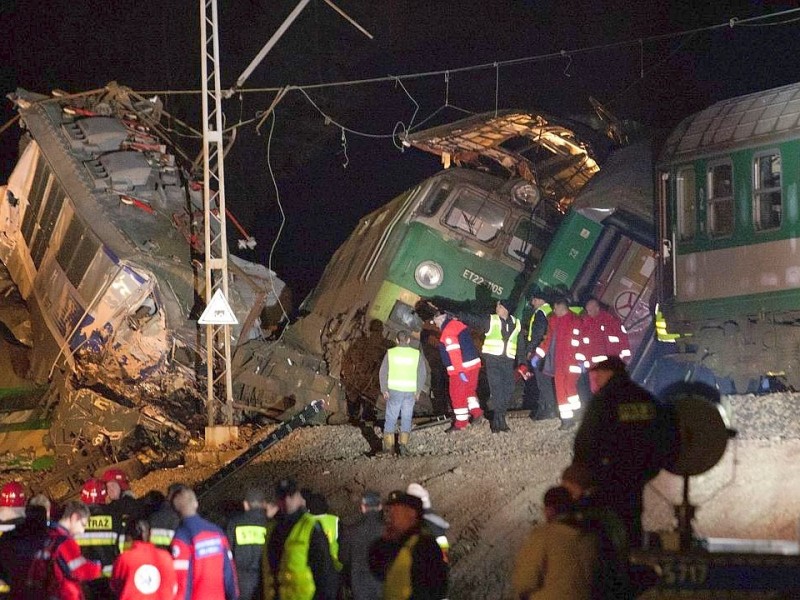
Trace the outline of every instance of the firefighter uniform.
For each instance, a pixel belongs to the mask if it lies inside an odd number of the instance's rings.
[[[445,315],[442,320],[442,314],[436,318],[441,331],[439,342],[439,348],[442,360],[449,377],[449,393],[452,407],[456,420],[448,431],[455,431],[462,430],[468,426],[470,416],[475,420],[480,419],[483,415],[477,396],[478,379],[481,363],[479,354],[471,338],[468,328],[461,320]]]
[[[548,317],[548,330],[544,340],[536,349],[537,356],[544,360],[543,370],[545,374],[553,377],[557,404],[562,423],[569,423],[581,405],[577,389],[577,381],[582,369],[576,358],[580,344],[580,317],[569,310],[564,314],[560,316],[554,312]]]
[[[45,550],[38,553],[31,566],[29,583],[41,582],[42,595],[31,593],[30,597],[51,600],[83,600],[84,596],[81,584],[94,580],[102,575],[102,569],[100,563],[88,559],[82,555],[80,547],[65,528],[58,524],[49,528],[47,546]]]
[[[110,585],[119,600],[172,600],[177,590],[177,581],[173,561],[169,553],[156,547],[150,543],[135,539],[130,549],[122,553],[114,562]]]
[[[256,598],[256,591],[261,581],[262,574],[261,569],[262,557],[265,545],[268,520],[264,508],[258,507],[236,514],[228,522],[226,533],[232,550],[237,573],[240,593],[240,600],[250,600]]]
[[[225,534],[216,526],[195,514],[184,518],[175,532],[171,545],[171,553],[173,558],[178,587],[177,599],[181,600],[238,600],[238,588],[232,554]]]
[[[150,542],[160,549],[169,550],[173,538],[176,530],[180,523],[180,517],[168,501],[164,501],[157,510],[147,517],[150,527]]]
[[[533,368],[533,376],[525,379],[523,391],[523,407],[529,409],[531,420],[556,417],[556,403],[552,377],[543,374],[540,368]],[[543,342],[548,330],[548,319],[553,310],[550,304],[546,302],[535,309],[528,323],[527,333],[524,348],[524,362],[529,365],[531,360],[536,354],[536,348]],[[533,296],[534,299],[541,296]]]
[[[342,566],[339,560],[339,527],[340,521],[339,517],[333,514],[325,513],[323,514],[314,514],[313,517],[319,524],[328,541],[331,556],[334,566],[337,571],[341,571]]]

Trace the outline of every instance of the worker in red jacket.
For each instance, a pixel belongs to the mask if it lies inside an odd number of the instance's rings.
[[[581,316],[581,345],[577,357],[584,367],[578,383],[578,389],[583,406],[588,403],[592,395],[589,384],[588,370],[611,357],[620,357],[626,364],[630,360],[631,352],[627,332],[619,319],[609,312],[603,309],[598,299],[591,297],[584,303],[584,311]]]
[[[103,575],[100,561],[91,561],[82,556],[81,551],[73,536],[83,533],[87,525],[90,514],[88,507],[80,501],[69,501],[65,506],[60,520],[48,529],[48,541],[45,549],[37,553],[31,566],[27,584],[29,598],[53,600],[85,600],[81,584],[96,579]]]
[[[172,556],[166,551],[158,548],[149,542],[150,526],[146,520],[139,519],[127,522],[125,531],[126,539],[132,540],[132,546],[117,557],[114,563],[110,583],[111,589],[119,600],[173,600],[177,591],[177,581]]]
[[[449,377],[449,393],[455,421],[445,432],[450,433],[462,431],[470,424],[470,417],[472,417],[472,424],[476,424],[483,420],[483,412],[480,407],[477,395],[478,378],[481,366],[480,356],[471,337],[468,327],[458,319],[445,313],[438,313],[433,320],[435,325],[440,329],[439,348],[441,357]]]
[[[170,546],[177,578],[178,587],[177,600],[237,600],[239,596],[238,584],[232,555],[227,538],[222,530],[197,514],[198,501],[194,491],[188,488],[183,488],[175,494],[172,501],[175,509],[181,518],[181,522],[176,531]]]
[[[536,350],[537,359],[532,362],[534,368],[539,361],[544,361],[542,371],[546,375],[553,376],[558,409],[561,422],[561,429],[573,428],[575,412],[581,405],[577,389],[577,382],[582,369],[576,357],[579,352],[581,318],[570,310],[568,300],[562,296],[553,302],[553,310],[548,319],[548,331],[543,341]]]

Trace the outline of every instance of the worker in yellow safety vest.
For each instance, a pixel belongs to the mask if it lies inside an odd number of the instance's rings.
[[[296,482],[291,478],[280,480],[276,487],[276,494],[279,510],[274,520],[267,524],[265,551],[262,564],[264,600],[335,600],[338,592],[338,575],[334,567],[328,541],[319,523],[306,509],[306,502]]]
[[[521,329],[520,321],[512,313],[516,304],[507,298],[497,301],[494,314],[481,316],[462,314],[458,317],[467,325],[484,331],[485,337],[481,352],[489,385],[492,410],[491,432],[496,433],[509,432],[510,428],[506,422],[506,412],[511,400],[515,384],[514,373],[519,333]]]
[[[398,415],[400,419],[400,431],[397,449],[400,456],[406,456],[412,427],[413,409],[426,382],[428,369],[426,360],[419,350],[410,346],[411,336],[407,331],[400,330],[396,335],[397,346],[388,350],[380,367],[379,377],[382,394],[386,402],[385,419],[383,438],[383,453],[393,453]]]
[[[382,536],[371,545],[369,556],[370,570],[383,581],[383,600],[408,600],[412,598],[447,598],[448,569],[440,549],[433,537],[422,525],[423,515],[422,499],[397,489],[390,493],[385,504],[385,526]]]

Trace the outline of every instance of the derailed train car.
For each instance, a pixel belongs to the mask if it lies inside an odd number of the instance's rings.
[[[4,403],[0,408],[3,450],[14,446],[13,433],[32,427],[46,431],[50,448],[68,456],[101,446],[119,458],[132,443],[156,449],[166,439],[182,445],[199,429],[204,382],[197,378],[205,347],[195,320],[203,307],[202,224],[202,178],[178,145],[171,142],[169,130],[179,126],[163,110],[157,99],[145,99],[113,83],[104,89],[87,94],[43,96],[21,90],[10,96],[17,106],[23,130],[19,160],[0,196],[0,256],[31,313],[31,339],[19,340],[32,346],[27,377],[39,384],[54,382],[43,402]],[[261,336],[260,313],[276,305],[279,296],[288,307],[288,290],[274,274],[262,266],[231,257],[230,303],[244,327],[233,328],[235,342]]]
[[[675,341],[675,357],[683,360],[687,370],[706,368],[725,392],[769,391],[780,385],[800,389],[800,266],[798,178],[800,173],[800,83],[722,101],[685,119],[668,138],[658,163],[658,228],[663,250],[660,266],[661,304],[668,329]]]
[[[248,343],[236,355],[234,395],[238,406],[271,411],[281,419],[321,393],[326,394],[339,418],[345,415],[345,401],[360,396],[369,403],[380,396],[375,377],[388,342],[400,328],[419,333],[422,323],[413,310],[418,299],[435,297],[489,308],[500,298],[519,298],[532,271],[540,261],[569,204],[599,169],[591,137],[582,137],[574,127],[541,114],[509,111],[472,117],[456,123],[414,134],[404,143],[440,155],[446,168],[361,219],[353,233],[334,255],[318,285],[301,306],[302,316],[287,329],[280,343],[270,347]]]
[[[654,340],[652,307],[657,287],[656,271],[657,259],[657,245],[654,220],[653,152],[650,140],[642,138],[613,152],[603,164],[603,169],[578,195],[549,247],[535,276],[535,282],[539,287],[563,294],[574,302],[581,303],[591,296],[596,298],[625,326],[630,339],[632,354],[631,370],[635,378],[642,381],[648,376]]]

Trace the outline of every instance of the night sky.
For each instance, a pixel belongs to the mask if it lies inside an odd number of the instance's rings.
[[[337,4],[376,37],[371,42],[319,0],[313,0],[246,84],[246,88],[309,84],[449,69],[648,38],[796,8],[796,2],[757,0],[734,2],[554,0],[336,0]],[[533,108],[565,117],[590,112],[589,95],[600,99],[619,117],[665,131],[684,117],[717,100],[800,80],[800,12],[777,20],[791,23],[726,28],[681,38],[645,41],[624,47],[576,53],[571,56],[500,68],[497,101],[499,108]],[[140,91],[200,89],[199,2],[184,0],[115,0],[111,2],[0,0],[0,91],[6,94],[18,86],[45,93],[55,88],[76,92],[100,87],[112,79]],[[278,106],[271,153],[288,222],[273,259],[273,267],[300,298],[308,292],[334,251],[361,216],[440,168],[437,158],[412,150],[400,153],[389,137],[373,138],[347,133],[345,153],[340,129],[329,123],[295,90]],[[412,124],[415,106],[398,84],[388,83],[309,90],[309,94],[334,120],[360,132],[389,135],[398,123],[415,126],[445,103],[444,76],[405,80],[404,86],[420,107]],[[280,220],[266,159],[269,121],[258,135],[252,125],[243,128],[226,162],[228,204],[260,244],[250,257],[265,263]],[[230,86],[296,4],[294,0],[219,0],[223,85]],[[496,70],[486,69],[450,75],[449,104],[476,113],[494,110]],[[236,95],[223,106],[228,124],[251,118],[270,104],[272,93]],[[164,96],[167,110],[199,128],[200,95]],[[0,180],[6,180],[16,156],[15,128],[0,135]],[[434,125],[467,115],[452,107],[438,112]],[[13,116],[9,101],[3,101],[2,123]]]

